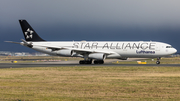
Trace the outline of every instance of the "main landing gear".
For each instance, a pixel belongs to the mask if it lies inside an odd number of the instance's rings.
[[[104,64],[104,60],[94,60],[94,64]]]
[[[158,57],[156,63],[157,65],[161,63],[160,62],[161,57]]]
[[[92,59],[88,60],[81,60],[80,59],[79,64],[92,64]]]
[[[81,60],[80,59],[79,64],[92,64],[92,59],[88,60]],[[94,64],[104,64],[104,60],[94,60]]]

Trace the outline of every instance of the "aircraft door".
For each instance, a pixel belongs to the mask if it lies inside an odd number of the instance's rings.
[[[156,49],[154,50],[159,51],[160,51],[161,45],[156,44]]]

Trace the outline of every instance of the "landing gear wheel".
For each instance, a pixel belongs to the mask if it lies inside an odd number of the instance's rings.
[[[157,59],[156,64],[159,65],[160,63],[160,61],[161,57],[157,57]]]
[[[94,64],[104,64],[104,61],[102,60],[94,60]]]
[[[160,61],[156,61],[157,66],[159,63],[160,65]]]
[[[80,64],[85,64],[85,61],[84,60],[80,60],[79,63]]]
[[[92,64],[92,60],[81,60],[80,59],[79,64]]]

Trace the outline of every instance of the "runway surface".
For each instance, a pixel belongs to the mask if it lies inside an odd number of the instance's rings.
[[[78,63],[77,61],[64,61],[62,62],[48,62],[32,63],[0,63],[0,68],[18,68],[33,67],[55,67],[70,66],[150,66],[163,67],[165,66],[168,67],[166,66],[171,67],[180,67],[180,64],[162,64],[158,65],[154,64],[115,64],[111,63],[99,64],[83,64],[83,65]]]

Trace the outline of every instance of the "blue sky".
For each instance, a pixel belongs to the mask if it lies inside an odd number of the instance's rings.
[[[35,52],[30,49],[21,46],[16,44],[4,43],[4,41],[20,41],[20,39],[24,38],[18,21],[20,19],[26,19],[35,30],[43,39],[51,41],[78,40],[76,41],[85,40],[89,40],[96,41],[100,40],[115,41],[149,41],[149,40],[162,42],[169,43],[179,51],[180,49],[179,45],[180,41],[179,39],[180,35],[180,0],[1,0],[0,7],[0,15],[1,13],[0,22],[0,51],[20,51]]]

